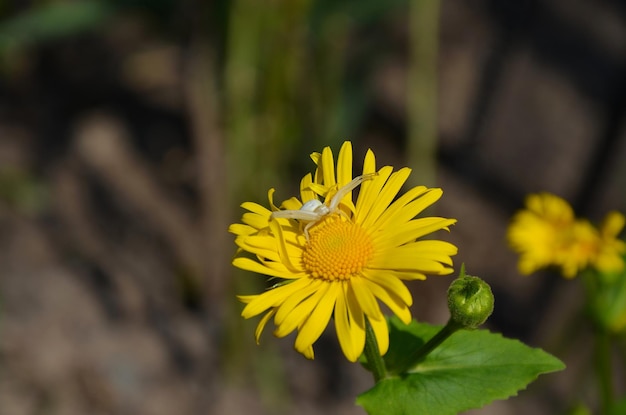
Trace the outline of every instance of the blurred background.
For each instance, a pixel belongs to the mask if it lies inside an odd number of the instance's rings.
[[[460,247],[455,262],[491,283],[496,296],[496,309],[487,327],[556,354],[569,365],[567,371],[542,377],[516,398],[468,413],[477,414],[564,414],[577,399],[592,403],[597,399],[589,366],[591,351],[590,328],[581,318],[581,285],[547,272],[523,278],[505,241],[506,226],[528,192],[549,191],[568,199],[579,214],[597,222],[611,209],[626,211],[626,2],[614,0],[526,0],[511,2],[492,0],[359,0],[187,1],[163,0],[9,1],[0,1],[0,415],[164,414],[365,414],[353,403],[356,395],[374,385],[368,373],[343,358],[331,328],[316,344],[316,361],[308,361],[292,350],[293,337],[277,341],[267,330],[259,347],[253,341],[255,321],[243,321],[235,294],[256,292],[265,278],[234,270],[229,264],[236,249],[226,227],[240,218],[242,201],[265,203],[269,187],[277,188],[277,201],[293,195],[302,176],[314,168],[308,154],[330,144],[336,153],[344,139],[354,142],[356,170],[368,147],[373,149],[380,165],[412,166],[412,183],[441,186],[445,194],[430,213],[459,219],[449,234],[437,235]],[[440,325],[447,320],[445,291],[453,277],[436,277],[409,284],[415,298],[414,317]]]

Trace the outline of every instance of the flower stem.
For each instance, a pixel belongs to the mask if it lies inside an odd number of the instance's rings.
[[[600,400],[602,408],[602,413],[606,413],[612,404],[613,398],[612,376],[611,357],[611,344],[609,334],[602,330],[598,330],[596,333],[596,346],[595,357],[596,369],[599,383],[600,393]]]
[[[366,333],[364,353],[371,371],[373,373],[374,381],[377,383],[386,377],[386,371],[383,359],[380,353],[374,331],[367,317],[365,317],[365,329]]]
[[[420,177],[420,184],[431,186],[435,185],[437,140],[438,132],[437,114],[438,78],[438,61],[441,5],[439,1],[418,0],[409,3],[410,36],[409,47],[409,54],[407,106],[408,114],[407,120],[408,132],[408,164],[414,168],[414,177]]]
[[[410,363],[409,367],[413,367],[423,360],[425,357],[435,349],[444,341],[454,333],[463,327],[462,325],[451,319],[450,319],[446,325],[427,342],[413,353],[409,358]]]

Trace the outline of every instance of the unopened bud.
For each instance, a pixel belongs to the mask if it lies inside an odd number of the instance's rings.
[[[474,329],[483,324],[492,313],[494,306],[494,298],[490,286],[481,279],[477,277],[464,275],[463,270],[460,277],[453,281],[448,290],[448,305],[451,315],[451,320],[465,328]]]

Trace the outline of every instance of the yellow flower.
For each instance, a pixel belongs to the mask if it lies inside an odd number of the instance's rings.
[[[526,209],[519,212],[514,216],[508,230],[507,236],[509,243],[514,250],[520,254],[518,265],[519,270],[522,274],[527,275],[547,266],[556,264],[562,244],[560,235],[574,224],[575,220],[573,210],[567,202],[553,194],[543,193],[530,195],[526,198]]]
[[[560,197],[547,193],[528,195],[526,202],[526,209],[519,212],[514,216],[507,232],[507,238],[512,248],[521,255],[517,266],[521,273],[527,275],[545,267],[554,266],[560,268],[564,277],[573,278],[584,268],[591,266],[603,272],[620,271],[624,266],[622,256],[626,248],[623,241],[616,238],[624,225],[624,217],[615,211],[609,214],[600,232],[586,220],[576,218],[570,205]]]
[[[229,231],[235,234],[239,252],[233,262],[234,266],[278,279],[278,283],[262,294],[238,296],[246,305],[241,316],[248,318],[265,313],[256,329],[257,342],[268,321],[273,318],[276,337],[283,337],[296,330],[295,349],[309,358],[314,358],[313,345],[325,329],[332,316],[340,346],[348,360],[355,362],[364,350],[366,317],[372,326],[382,356],[388,349],[388,328],[379,302],[383,303],[406,324],[411,320],[412,295],[402,281],[426,279],[425,274],[444,275],[452,272],[451,256],[457,254],[457,248],[448,242],[418,239],[437,230],[448,229],[456,220],[437,217],[415,218],[418,214],[441,197],[441,189],[417,186],[396,198],[410,173],[409,167],[395,172],[389,165],[376,170],[375,155],[369,150],[366,155],[362,175],[354,182],[352,176],[352,146],[348,141],[341,146],[336,165],[329,146],[311,156],[317,167],[314,175],[307,174],[300,183],[300,199],[293,197],[283,202],[280,207],[289,211],[298,211],[306,202],[306,214],[281,211],[273,216],[279,210],[273,203],[274,188],[268,192],[270,209],[249,201],[241,205],[246,210],[240,223],[231,225]],[[345,185],[361,183],[355,204],[351,192],[333,197],[348,189]],[[309,217],[313,207],[322,205],[314,199],[324,203],[316,218]],[[305,215],[307,220],[293,219]]]

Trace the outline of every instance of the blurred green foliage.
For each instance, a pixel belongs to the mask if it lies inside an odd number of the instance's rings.
[[[9,207],[19,212],[27,214],[34,214],[42,211],[48,206],[49,200],[49,192],[47,186],[37,177],[27,172],[13,169],[2,169],[0,172],[0,202]]]
[[[37,42],[44,42],[94,29],[108,18],[114,10],[110,2],[94,0],[86,0],[88,1],[48,3],[43,3],[39,6],[28,9],[14,16],[7,19],[0,24],[0,53],[5,53],[12,48],[25,47]]]

